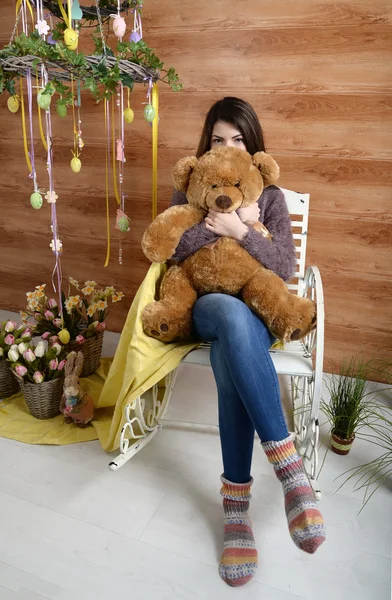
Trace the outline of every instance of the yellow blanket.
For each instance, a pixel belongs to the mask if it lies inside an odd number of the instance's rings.
[[[87,428],[81,429],[72,424],[66,426],[62,415],[43,421],[36,419],[29,414],[22,393],[14,396],[4,402],[0,402],[0,436],[32,444],[51,444],[60,445],[93,440],[98,438],[103,449],[109,452],[118,449],[125,406],[154,385],[163,380],[167,374],[176,368],[187,353],[198,345],[194,343],[182,344],[176,343],[166,344],[145,336],[142,330],[140,314],[144,306],[155,299],[159,283],[166,269],[164,265],[154,263],[150,268],[134,299],[124,326],[116,353],[113,359],[102,359],[100,367],[95,374],[81,381],[81,387],[93,397],[96,409],[94,420]]]

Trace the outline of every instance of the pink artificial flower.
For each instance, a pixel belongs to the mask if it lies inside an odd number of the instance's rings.
[[[21,338],[23,340],[30,340],[32,335],[30,329],[27,329],[22,333]]]
[[[51,336],[49,339],[49,343],[52,344],[58,343],[59,341],[59,340],[58,336]]]
[[[36,357],[32,349],[30,347],[28,350],[23,353],[23,358],[28,362],[32,363],[36,358]]]
[[[52,359],[49,363],[49,369],[53,370],[53,371],[57,369],[58,367],[58,359],[56,358],[54,359]]]
[[[44,316],[46,320],[53,320],[54,318],[54,313],[48,310],[44,312]]]
[[[56,300],[53,298],[52,298],[48,300],[47,304],[50,309],[53,309],[57,307],[58,306]]]
[[[42,317],[41,313],[37,312],[35,314],[34,312],[34,317],[37,322],[38,322],[42,321]]]
[[[85,339],[83,335],[77,335],[75,339],[76,343],[80,344],[80,345],[84,343]]]
[[[54,326],[59,328],[62,327],[62,319],[60,318],[55,318],[53,321],[53,325],[56,325]]]
[[[35,383],[39,383],[43,382],[44,378],[42,372],[36,371],[33,376]]]
[[[21,365],[16,365],[15,369],[14,369],[17,376],[22,377],[27,373],[27,369],[25,366]]]
[[[13,335],[12,334],[8,334],[5,338],[4,340],[5,344],[11,346],[15,343],[15,339]]]
[[[62,371],[63,370],[66,363],[66,359],[63,359],[58,365],[58,371]]]
[[[11,321],[8,321],[5,326],[5,331],[8,333],[10,333],[14,331],[16,325],[17,324]]]
[[[26,325],[25,323],[21,323],[16,329],[17,332],[24,331],[26,329]]]
[[[43,333],[41,337],[42,337],[43,340],[47,340],[50,336],[50,332],[48,331],[44,333]]]
[[[106,323],[104,322],[99,322],[96,326],[95,328],[97,332],[101,332],[105,330],[106,328]]]

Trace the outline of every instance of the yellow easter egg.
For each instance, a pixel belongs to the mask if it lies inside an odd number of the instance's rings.
[[[81,162],[79,158],[75,157],[73,157],[70,163],[71,168],[74,173],[79,173],[81,169]]]
[[[62,344],[68,344],[68,343],[70,340],[70,335],[67,329],[64,329],[59,332],[58,336]]]
[[[64,33],[64,42],[68,49],[72,50],[76,50],[76,49],[78,45],[78,33],[74,30],[71,28],[67,28]]]
[[[134,113],[132,109],[128,107],[124,111],[124,119],[126,123],[132,123],[134,119]]]
[[[17,97],[16,96],[12,96],[8,98],[7,102],[7,106],[9,110],[11,113],[15,113],[18,111],[19,107],[19,101]]]

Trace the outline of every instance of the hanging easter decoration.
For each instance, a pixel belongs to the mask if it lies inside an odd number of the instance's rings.
[[[129,107],[127,107],[124,111],[124,119],[126,123],[131,124],[134,120],[134,111]]]
[[[62,103],[58,103],[56,109],[57,114],[62,118],[65,118],[67,115],[67,108],[66,104]]]
[[[144,109],[144,117],[147,121],[151,123],[154,120],[155,116],[155,109],[151,104],[147,104]]]
[[[130,230],[129,226],[129,222],[130,222],[129,218],[121,209],[117,209],[116,224],[115,228],[121,231],[122,232],[126,232]]]
[[[30,203],[33,209],[37,210],[41,208],[43,204],[43,200],[42,196],[39,192],[35,192],[31,194],[30,199]]]
[[[74,156],[70,162],[70,164],[71,168],[74,173],[79,173],[81,169],[82,164],[80,159],[76,156]]]
[[[40,108],[44,110],[48,110],[50,106],[52,98],[52,95],[43,89],[42,89],[38,92],[37,97],[37,101]]]
[[[17,96],[10,96],[7,101],[7,106],[8,108],[11,113],[16,113],[19,109],[20,104]]]
[[[80,0],[73,0],[71,11],[71,19],[74,20],[81,20],[83,17],[83,12],[80,6],[79,1]]]
[[[116,37],[121,38],[123,37],[126,31],[126,22],[124,18],[118,15],[110,15],[114,18],[113,23],[113,33],[114,33]]]
[[[64,42],[68,49],[73,51],[77,49],[78,45],[78,34],[75,30],[70,27],[64,31]]]

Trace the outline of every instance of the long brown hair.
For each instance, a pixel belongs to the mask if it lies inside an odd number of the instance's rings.
[[[225,97],[217,102],[209,109],[204,125],[196,155],[198,158],[211,149],[211,137],[214,126],[217,121],[223,121],[231,124],[242,134],[247,151],[251,154],[261,151],[265,151],[264,139],[262,129],[256,113],[250,104],[245,101],[235,97]]]

